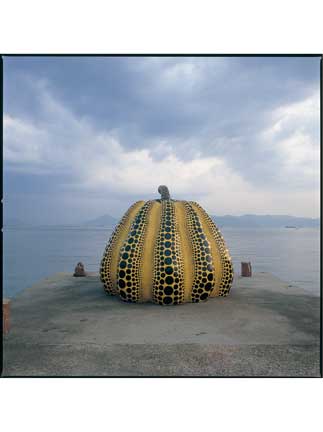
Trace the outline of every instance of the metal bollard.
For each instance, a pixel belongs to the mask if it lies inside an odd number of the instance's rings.
[[[252,275],[252,270],[251,263],[249,262],[241,262],[241,276],[244,277],[251,277]]]

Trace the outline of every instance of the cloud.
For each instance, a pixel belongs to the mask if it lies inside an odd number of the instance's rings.
[[[35,165],[39,164],[41,161],[41,144],[46,138],[46,134],[44,131],[40,130],[29,123],[5,114],[3,119],[4,133],[4,140],[5,144],[4,149],[4,158],[10,167],[11,163],[18,171],[20,168],[24,170],[33,169]]]
[[[292,189],[293,187],[302,188],[319,187],[319,154],[320,148],[319,125],[319,92],[316,92],[309,97],[301,101],[291,104],[281,106],[275,109],[272,113],[272,125],[262,133],[263,145],[271,147],[273,152],[280,155],[280,160],[279,169],[276,174],[276,181],[281,184],[288,184]]]
[[[98,131],[85,119],[79,119],[52,97],[46,89],[42,88],[41,93],[43,112],[43,123],[39,125],[8,115],[4,116],[4,156],[6,169],[42,175],[47,174],[69,174],[69,183],[64,185],[67,188],[81,189],[86,191],[99,190],[105,191],[110,188],[115,193],[128,195],[139,194],[145,195],[155,194],[157,186],[166,182],[175,193],[194,196],[208,194],[213,186],[213,181],[219,181],[223,184],[223,178],[227,178],[227,185],[231,184],[233,178],[240,179],[226,165],[225,161],[217,157],[199,157],[186,161],[180,160],[172,150],[173,146],[168,141],[160,142],[156,148],[160,154],[159,158],[149,149],[127,150],[114,135],[113,131]]]
[[[175,198],[199,200],[211,213],[288,213],[313,216],[319,213],[317,194],[319,186],[319,84],[312,67],[295,69],[298,63],[276,62],[220,58],[157,58],[117,59],[64,61],[51,59],[49,63],[35,62],[16,69],[12,66],[11,80],[5,74],[4,171],[25,179],[20,185],[22,190],[36,178],[50,188],[52,200],[64,206],[84,207],[84,216],[96,207],[98,216],[101,211],[117,214],[125,209],[133,200],[158,197],[156,191],[159,184],[167,184]],[[86,210],[86,203],[92,201],[91,209]]]

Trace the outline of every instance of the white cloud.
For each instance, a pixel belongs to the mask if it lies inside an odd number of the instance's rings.
[[[273,151],[279,155],[282,162],[283,168],[277,176],[287,179],[291,184],[295,183],[298,187],[312,185],[319,186],[320,143],[319,132],[319,103],[320,97],[318,91],[304,100],[296,103],[282,106],[273,111],[272,116],[273,122],[272,126],[263,132],[264,145],[271,147]]]
[[[227,72],[229,68],[229,63],[227,58],[201,58],[183,57],[179,58],[165,57],[154,57],[150,58],[144,58],[132,64],[131,67],[145,77],[145,86],[140,88],[140,92],[147,95],[150,98],[157,94],[165,95],[166,94],[173,98],[176,103],[176,98],[180,98],[187,103],[185,97],[193,98],[196,105],[201,94],[201,89],[211,80],[221,79]],[[192,98],[188,101],[192,104]]]
[[[180,142],[165,139],[159,142],[158,151],[152,154],[149,149],[126,150],[115,135],[113,130],[97,130],[87,119],[78,117],[55,99],[48,91],[43,84],[38,89],[43,109],[42,118],[37,124],[25,119],[6,114],[4,118],[4,154],[5,168],[9,170],[39,174],[68,175],[70,180],[61,186],[70,191],[80,190],[86,193],[106,193],[107,189],[121,196],[138,195],[156,197],[158,184],[167,184],[174,198],[193,199],[200,201],[210,212],[220,214],[262,213],[291,214],[313,216],[319,214],[318,201],[314,192],[294,191],[290,193],[288,189],[272,190],[268,188],[266,192],[249,183],[230,167],[226,160],[220,157],[206,157],[198,156],[190,160],[180,160],[172,150]],[[318,171],[317,162],[318,144],[313,136],[313,129],[318,114],[317,95],[304,102],[279,108],[273,114],[273,126],[263,132],[264,146],[273,147],[286,161],[283,173],[278,175],[294,176],[301,171],[305,179],[309,180],[317,177]],[[158,153],[163,156],[159,160]],[[188,67],[187,73],[192,73]]]
[[[235,177],[223,160],[217,158],[199,158],[188,161],[179,160],[172,151],[172,145],[167,140],[159,143],[159,152],[164,156],[159,159],[147,149],[126,151],[112,133],[97,131],[85,119],[78,119],[45,92],[47,122],[40,127],[21,119],[6,115],[4,125],[5,132],[4,147],[4,155],[6,166],[11,169],[18,169],[41,174],[45,172],[54,174],[58,168],[71,174],[71,178],[83,188],[88,189],[104,188],[108,184],[117,191],[131,193],[141,193],[145,194],[155,190],[159,183],[168,183],[176,193],[194,193],[205,194],[213,185],[213,180],[218,177],[220,172],[225,176]]]
[[[16,168],[23,166],[23,168],[28,169],[28,164],[36,165],[42,162],[42,149],[44,141],[47,139],[47,133],[44,131],[37,128],[29,123],[13,117],[9,115],[4,115],[3,123],[4,127],[4,158],[9,164],[13,164]]]

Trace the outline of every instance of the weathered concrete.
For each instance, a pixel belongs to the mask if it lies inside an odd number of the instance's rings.
[[[210,299],[204,303],[164,307],[152,304],[127,304],[116,298],[107,296],[103,291],[97,275],[79,278],[63,273],[59,273],[26,290],[12,301],[11,331],[4,339],[4,376],[214,376],[319,376],[320,331],[319,314],[320,299],[305,292],[299,288],[289,286],[268,273],[259,273],[250,278],[237,277],[229,297]]]

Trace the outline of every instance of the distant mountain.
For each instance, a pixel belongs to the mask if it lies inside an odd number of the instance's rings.
[[[230,216],[232,215],[218,216],[212,215],[211,217],[215,222],[218,226],[222,226],[248,228],[252,228],[256,227],[261,228],[273,228],[292,227],[301,228],[305,227],[310,228],[316,228],[320,226],[320,219],[316,219],[300,217],[296,217],[287,215],[256,215],[249,214],[241,216]]]
[[[255,228],[282,228],[287,227],[306,228],[318,228],[320,225],[320,219],[316,219],[300,217],[296,217],[287,215],[258,215],[248,214],[241,216],[234,216],[230,215],[220,216],[211,215],[211,217],[219,227]],[[113,227],[117,224],[118,220],[110,215],[107,214],[82,224],[85,226]]]
[[[320,224],[320,219],[307,218],[303,217],[297,217],[286,215],[258,215],[249,214],[241,216],[234,216],[230,215],[220,216],[211,215],[211,217],[219,227],[253,228],[319,228]],[[95,219],[86,222],[82,224],[83,226],[96,227],[105,227],[112,228],[118,223],[118,219],[108,214],[106,214]],[[7,228],[31,227],[33,225],[18,218],[12,217],[4,217],[4,227]]]
[[[108,214],[106,214],[102,216],[92,220],[86,222],[82,225],[89,226],[95,226],[102,227],[100,226],[109,227],[114,227],[118,221],[117,219]]]

